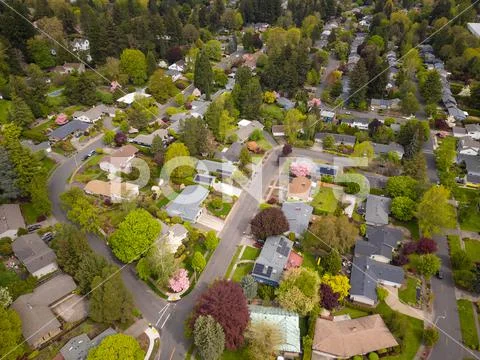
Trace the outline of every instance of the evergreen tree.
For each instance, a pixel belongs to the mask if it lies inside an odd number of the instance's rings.
[[[420,87],[421,93],[427,104],[437,104],[441,100],[442,96],[442,85],[441,81],[440,76],[436,70],[428,72],[425,78]]]
[[[194,85],[203,93],[205,93],[207,100],[209,100],[213,86],[213,72],[211,64],[207,54],[203,49],[198,55],[195,63],[194,78]]]
[[[30,185],[29,190],[32,205],[36,210],[37,213],[46,216],[50,215],[51,209],[51,203],[48,194],[48,187],[46,174],[42,172],[34,176]]]
[[[205,126],[205,122],[201,118],[190,117],[192,118],[187,118],[181,126],[181,137],[182,141],[187,147],[190,153],[190,155],[195,156],[210,152],[212,150],[209,146],[209,139],[211,139],[211,135],[209,129]]]
[[[16,185],[17,177],[12,163],[5,148],[2,146],[0,146],[0,201],[7,202],[17,198],[20,194],[20,192]]]
[[[85,72],[81,74],[75,73],[69,76],[65,84],[64,94],[67,98],[70,103],[78,105],[79,104],[90,106],[94,105],[96,102],[96,85],[94,80],[91,74]]]
[[[156,70],[157,66],[156,60],[153,51],[149,50],[147,53],[147,59],[146,57],[147,65],[147,74],[148,76],[152,75],[155,70]]]
[[[27,128],[34,120],[34,116],[30,108],[24,100],[18,96],[14,96],[12,100],[12,104],[9,113],[9,121],[18,126],[22,128]]]
[[[357,108],[366,106],[365,102],[366,102],[367,85],[368,79],[368,74],[366,69],[364,60],[360,59],[357,63],[350,77],[350,88],[349,101],[353,106]]]
[[[200,357],[204,360],[215,360],[219,359],[224,350],[225,342],[225,335],[221,325],[210,315],[201,315],[196,319],[193,330],[194,338],[194,342],[200,354]]]

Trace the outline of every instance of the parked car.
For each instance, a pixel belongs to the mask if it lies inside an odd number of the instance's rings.
[[[48,232],[44,234],[41,239],[45,242],[47,243],[51,241],[53,239],[54,235],[52,232]]]
[[[95,150],[92,150],[83,157],[83,160],[87,160],[88,159],[97,153],[96,152]]]
[[[439,270],[436,275],[437,278],[439,279],[443,279],[444,275],[442,271],[440,270]]]
[[[32,224],[27,227],[28,232],[32,232],[37,230],[41,228],[41,225],[39,224]]]

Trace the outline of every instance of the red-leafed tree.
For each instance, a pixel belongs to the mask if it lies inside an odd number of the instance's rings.
[[[327,284],[321,284],[320,288],[321,298],[321,305],[328,310],[332,310],[339,306],[339,294],[334,292],[331,287]]]
[[[127,135],[120,131],[116,133],[114,139],[116,145],[119,146],[125,144],[127,141]]]
[[[287,220],[283,212],[280,208],[275,207],[271,207],[261,211],[252,219],[251,224],[251,230],[253,235],[260,239],[265,239],[270,236],[283,234],[285,232],[289,230],[289,225]]]
[[[435,241],[433,239],[424,237],[418,241],[417,246],[416,253],[420,254],[424,254],[435,253],[437,250],[437,245]]]
[[[285,144],[282,149],[282,153],[284,156],[288,156],[288,155],[293,152],[291,151],[293,150],[291,145],[289,144]]]
[[[246,298],[242,289],[238,283],[227,280],[217,280],[199,297],[189,322],[189,327],[193,331],[195,322],[198,317],[202,315],[211,315],[223,328],[225,335],[225,345],[227,349],[234,350],[243,346],[244,342],[244,334],[249,322],[249,313]]]
[[[405,243],[402,248],[402,254],[405,255],[409,255],[415,253],[417,250],[417,243],[413,241],[412,241]]]

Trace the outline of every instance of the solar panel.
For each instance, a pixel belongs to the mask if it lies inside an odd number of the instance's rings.
[[[269,266],[265,266],[265,265],[259,263],[255,263],[252,273],[256,275],[269,278],[271,276],[273,268]]]

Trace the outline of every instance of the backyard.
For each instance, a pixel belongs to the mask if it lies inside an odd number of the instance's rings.
[[[474,311],[473,304],[469,300],[461,299],[457,301],[457,305],[463,342],[467,346],[473,349],[478,349],[479,343],[475,320],[476,313]]]
[[[318,191],[315,195],[313,200],[311,203],[314,209],[314,214],[318,215],[322,215],[330,213],[333,213],[336,209],[338,205],[338,201],[335,196],[332,189],[327,187],[320,187]]]
[[[454,191],[454,195],[455,199],[459,202],[458,213],[458,219],[462,230],[478,232],[480,231],[480,212],[479,205],[480,191],[475,189],[459,188],[457,187]]]

